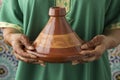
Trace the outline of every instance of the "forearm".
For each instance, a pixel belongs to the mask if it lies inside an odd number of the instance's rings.
[[[104,34],[108,37],[108,40],[105,42],[108,43],[108,49],[111,48],[115,47],[120,44],[120,29],[114,29],[110,30],[111,29],[107,30],[106,30]]]

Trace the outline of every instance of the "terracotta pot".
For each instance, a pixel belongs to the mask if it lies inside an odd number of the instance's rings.
[[[36,50],[37,51],[31,51],[36,55],[40,57],[38,59],[42,60],[46,62],[59,62],[57,63],[65,62],[69,62],[75,60],[79,60],[81,56],[79,54],[80,50],[81,51],[80,47],[83,42],[71,28],[67,21],[66,20],[65,16],[66,14],[65,8],[56,7],[52,7],[51,9],[50,7],[49,14],[50,18],[48,22],[44,28],[40,33],[36,39],[33,44]]]

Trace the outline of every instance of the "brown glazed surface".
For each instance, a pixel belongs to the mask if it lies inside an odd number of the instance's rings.
[[[70,27],[70,26],[66,20],[65,17],[66,11],[65,13],[65,8],[56,7],[52,7],[51,9],[50,7],[49,14],[50,18],[48,22],[44,28],[40,33],[36,39],[33,44],[36,50],[34,51],[29,51],[27,52],[32,53],[40,57],[38,59],[42,60],[46,62],[52,62],[54,63],[69,62],[74,60],[78,60],[82,57],[79,54],[80,50],[81,51],[80,47],[83,42],[77,35]]]

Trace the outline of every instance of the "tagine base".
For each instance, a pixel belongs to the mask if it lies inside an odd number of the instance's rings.
[[[61,53],[55,54],[53,52],[53,56],[51,52],[51,54],[46,54],[40,53],[33,51],[27,50],[27,52],[32,54],[38,56],[38,60],[41,60],[45,62],[54,63],[64,63],[71,62],[76,60],[80,60],[81,57],[79,53],[77,54],[78,53],[74,54],[76,53],[71,54],[69,53],[65,53],[68,55],[60,54]]]

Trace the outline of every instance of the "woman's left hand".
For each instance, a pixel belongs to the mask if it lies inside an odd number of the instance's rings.
[[[81,46],[82,51],[80,53],[81,57],[82,55],[83,57],[80,62],[83,63],[87,62],[91,62],[100,58],[105,51],[107,49],[111,46],[112,46],[113,43],[114,45],[114,40],[111,39],[111,38],[104,35],[98,35],[96,36],[91,40],[88,42],[87,42]]]
[[[100,58],[105,51],[105,50],[118,46],[120,43],[120,39],[119,35],[120,33],[120,29],[119,28],[117,29],[106,29],[104,33],[103,34],[105,35],[98,35],[96,36],[91,40],[85,43],[81,46],[81,50],[82,49],[80,53],[81,57],[79,60],[73,61],[72,60],[73,65],[80,63],[82,63],[91,62],[96,60]]]

